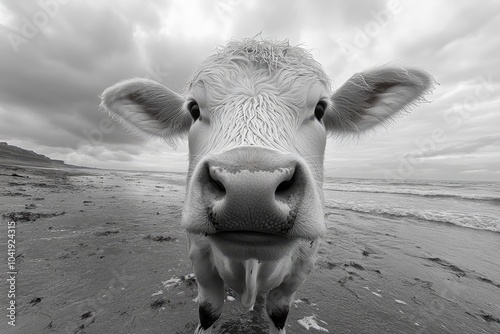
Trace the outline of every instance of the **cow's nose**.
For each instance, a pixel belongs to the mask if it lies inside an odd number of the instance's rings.
[[[247,161],[243,159],[236,164],[221,164],[217,158],[206,161],[205,183],[203,198],[207,199],[209,219],[216,231],[247,231],[269,233],[279,235],[286,235],[292,228],[295,221],[297,208],[303,199],[304,173],[299,162],[289,158],[281,161],[277,159],[266,159],[262,156],[256,161]],[[268,152],[260,152],[265,156]]]
[[[299,183],[295,175],[296,167],[289,167],[279,168],[273,171],[253,171],[241,170],[237,173],[226,170],[222,167],[212,165],[209,169],[209,181],[213,187],[209,188],[214,192],[213,195],[217,197],[231,196],[231,199],[236,198],[240,198],[246,202],[261,202],[276,200],[286,203],[286,198],[292,194]]]

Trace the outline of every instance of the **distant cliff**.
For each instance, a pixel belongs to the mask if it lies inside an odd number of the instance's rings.
[[[55,166],[61,166],[65,165],[64,161],[60,160],[53,160],[48,157],[41,154],[36,153],[30,150],[23,149],[16,146],[10,145],[5,142],[0,142],[0,163],[17,164],[37,164]]]

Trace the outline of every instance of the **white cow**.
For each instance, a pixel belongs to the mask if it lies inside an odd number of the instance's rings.
[[[359,133],[391,119],[399,112],[422,100],[422,96],[432,88],[433,78],[422,70],[403,68],[378,68],[356,74],[332,94],[329,77],[307,51],[284,42],[245,39],[231,42],[204,61],[194,73],[184,94],[178,94],[153,81],[142,79],[126,80],[106,89],[102,96],[102,106],[126,125],[140,133],[171,140],[187,134],[189,145],[189,167],[187,179],[187,191],[182,220],[189,242],[189,252],[198,284],[199,324],[195,333],[211,333],[214,323],[221,314],[224,302],[224,283],[240,295],[242,307],[251,310],[259,293],[267,293],[266,309],[270,318],[269,333],[285,333],[285,322],[296,291],[312,271],[317,255],[320,239],[325,233],[322,185],[324,152],[327,135],[339,133]]]

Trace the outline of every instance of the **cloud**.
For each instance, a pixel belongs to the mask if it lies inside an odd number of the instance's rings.
[[[18,144],[41,153],[78,164],[113,168],[185,170],[187,150],[185,143],[175,152],[166,144],[134,137],[115,122],[111,131],[102,131],[107,115],[98,110],[99,96],[104,89],[120,80],[132,77],[149,77],[182,94],[193,68],[219,45],[232,38],[250,37],[262,32],[264,37],[290,40],[290,44],[301,44],[312,52],[338,87],[353,74],[369,67],[385,64],[422,66],[433,74],[439,84],[427,104],[422,104],[396,121],[389,127],[363,137],[354,143],[330,140],[327,149],[327,173],[335,175],[383,177],[384,171],[397,169],[403,156],[421,151],[418,144],[431,138],[433,131],[441,130],[446,138],[422,156],[423,163],[417,167],[414,175],[425,177],[462,176],[499,179],[500,175],[493,167],[499,163],[497,130],[500,119],[500,64],[499,55],[500,5],[497,1],[483,1],[479,7],[475,1],[412,2],[393,0],[361,1],[317,1],[205,0],[137,1],[133,0],[86,1],[33,0],[29,1],[3,1],[0,5],[0,140]],[[353,60],[339,46],[339,39],[354,45],[359,51]],[[399,5],[398,13],[384,17],[388,7]],[[36,28],[29,37],[23,36],[28,24]],[[24,38],[15,48],[12,43],[12,35]],[[354,44],[365,33],[366,43],[362,46]],[[486,91],[480,77],[492,83]]]
[[[492,146],[498,148],[497,152],[500,152],[500,135],[493,135],[489,136],[481,137],[471,141],[462,142],[454,145],[447,146],[443,148],[439,149],[424,151],[415,155],[419,158],[441,157],[452,156],[461,156],[466,155],[477,152],[483,149],[488,148]]]

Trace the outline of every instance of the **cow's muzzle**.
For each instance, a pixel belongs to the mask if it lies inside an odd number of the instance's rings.
[[[201,201],[205,208],[208,222],[211,226],[211,230],[217,233],[230,232],[238,232],[232,236],[236,240],[241,233],[263,233],[283,237],[288,237],[297,220],[297,215],[304,199],[306,186],[312,181],[308,179],[304,164],[289,155],[279,154],[269,149],[248,147],[236,149],[206,158],[194,176],[201,195]]]

